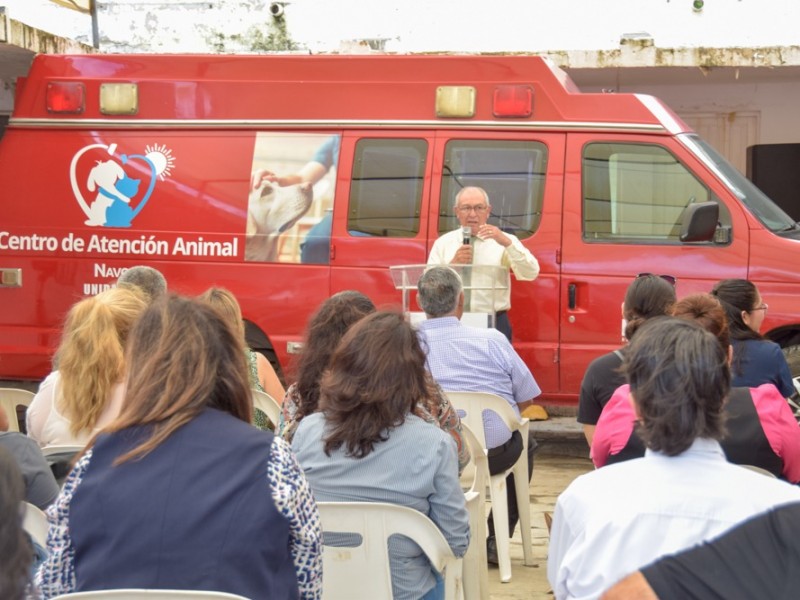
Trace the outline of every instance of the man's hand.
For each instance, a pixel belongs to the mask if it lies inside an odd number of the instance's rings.
[[[496,226],[488,224],[481,225],[477,232],[477,237],[483,240],[492,239],[502,246],[507,248],[512,243],[510,238]]]
[[[450,262],[450,264],[471,264],[472,260],[473,250],[471,246],[465,244],[460,247],[457,251],[453,258]]]

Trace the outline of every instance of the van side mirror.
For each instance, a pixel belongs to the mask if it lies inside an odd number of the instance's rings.
[[[700,242],[713,240],[719,218],[719,206],[717,202],[710,201],[691,204],[686,207],[681,224],[680,241],[685,242]]]

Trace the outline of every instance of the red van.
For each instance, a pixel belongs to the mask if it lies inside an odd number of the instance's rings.
[[[620,343],[620,303],[631,278],[643,271],[677,276],[679,295],[709,290],[716,280],[733,277],[754,280],[769,307],[763,331],[784,348],[795,375],[800,374],[800,227],[655,98],[637,94],[581,94],[565,73],[538,56],[247,56],[41,55],[18,87],[15,109],[0,145],[0,379],[38,379],[47,373],[64,314],[74,301],[112,285],[123,269],[142,263],[163,271],[172,290],[195,295],[213,284],[231,289],[241,301],[251,344],[275,357],[282,368],[298,348],[306,318],[331,292],[359,288],[380,305],[400,303],[388,266],[424,263],[434,239],[455,227],[453,196],[466,184],[486,188],[493,208],[490,221],[518,236],[540,261],[541,275],[533,282],[513,282],[511,313],[516,347],[545,391],[541,401],[574,403],[587,362]]]

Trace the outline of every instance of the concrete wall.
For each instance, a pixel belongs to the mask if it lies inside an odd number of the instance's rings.
[[[790,82],[759,84],[716,84],[707,86],[689,85],[647,85],[637,86],[637,92],[646,93],[659,97],[679,114],[704,112],[729,113],[756,111],[760,113],[760,143],[787,143],[800,141],[800,120],[797,116],[800,93],[800,81]]]
[[[338,51],[344,41],[368,39],[390,52],[527,52],[616,49],[625,33],[648,32],[657,46],[664,48],[696,47],[759,47],[790,46],[798,42],[797,25],[800,21],[800,3],[795,0],[707,0],[701,12],[693,10],[692,0],[447,0],[291,0],[280,3],[288,35],[300,48],[316,52]],[[215,36],[246,42],[252,28],[265,30],[275,23],[269,12],[270,0],[96,0],[103,50],[113,52],[145,47],[163,52],[213,52],[219,45]],[[88,17],[44,0],[3,0],[13,17],[61,35],[89,41],[91,29]]]

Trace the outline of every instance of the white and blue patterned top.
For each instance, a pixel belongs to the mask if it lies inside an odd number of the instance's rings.
[[[276,508],[288,520],[290,531],[290,550],[296,574],[301,599],[316,600],[322,597],[321,525],[316,505],[305,477],[289,445],[282,438],[275,437],[272,441],[267,471],[267,482]],[[50,526],[48,536],[49,557],[40,567],[34,579],[35,597],[45,599],[75,591],[76,582],[75,565],[75,550],[70,535],[70,504],[74,495],[91,464],[93,450],[89,450],[78,462],[69,475],[59,496],[47,511]]]
[[[518,404],[528,401],[540,395],[541,391],[532,374],[505,336],[495,329],[483,329],[466,326],[453,316],[425,320],[419,324],[418,331],[423,348],[427,354],[427,366],[436,382],[446,391],[489,392],[504,397],[519,416]],[[484,429],[488,448],[495,448],[507,442],[511,436],[511,432],[494,412],[486,411],[484,415]]]

